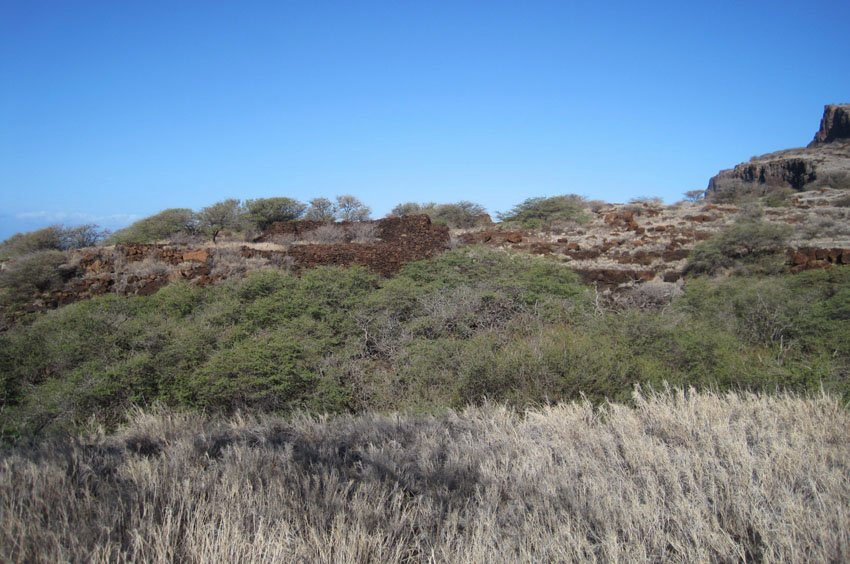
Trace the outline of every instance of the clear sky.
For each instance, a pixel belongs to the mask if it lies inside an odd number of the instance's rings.
[[[93,221],[112,228],[168,207],[199,208],[228,197],[251,198],[284,195],[303,200],[351,192],[372,207],[377,217],[404,201],[478,201],[492,212],[505,210],[527,197],[571,193],[615,202],[652,194],[674,202],[687,190],[705,187],[710,176],[754,155],[809,143],[826,103],[850,101],[850,1],[750,1],[672,2],[399,0],[383,2],[190,1],[0,0],[0,238],[57,221],[72,224]]]

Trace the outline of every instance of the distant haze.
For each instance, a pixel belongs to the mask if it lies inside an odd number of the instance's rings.
[[[40,2],[5,0],[0,9],[0,238],[53,223],[95,223],[114,229],[167,207],[199,208],[222,199],[284,195],[303,200],[346,193],[357,195],[380,217],[399,202],[473,200],[496,213],[530,197],[572,192],[614,202],[651,194],[674,202],[685,191],[705,187],[711,175],[755,155],[809,143],[826,103],[850,102],[846,24],[850,19],[850,3],[844,2],[451,2],[105,2]]]

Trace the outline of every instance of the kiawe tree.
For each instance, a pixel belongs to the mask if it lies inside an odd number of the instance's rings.
[[[112,243],[150,243],[169,238],[177,234],[194,234],[198,231],[199,217],[189,208],[169,208],[148,217],[138,220],[129,226],[114,233],[109,238],[107,242]]]
[[[223,230],[238,226],[242,217],[243,210],[238,199],[228,199],[204,208],[198,214],[202,228],[209,233],[214,244],[219,233]]]
[[[337,205],[337,215],[340,220],[352,222],[369,220],[371,211],[370,208],[357,198],[354,195],[341,195],[336,197]]]
[[[275,222],[291,221],[297,219],[303,215],[307,206],[301,202],[291,198],[285,197],[272,197],[270,198],[251,199],[246,201],[246,206],[249,219],[262,231],[267,229]]]
[[[697,202],[703,199],[705,195],[705,190],[699,189],[691,190],[684,192],[684,196],[687,202]]]
[[[333,222],[335,219],[337,210],[335,204],[330,200],[323,197],[311,199],[308,208],[304,217],[308,220],[315,221]]]

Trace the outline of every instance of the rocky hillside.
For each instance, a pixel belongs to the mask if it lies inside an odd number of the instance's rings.
[[[196,244],[124,244],[75,250],[70,261],[59,268],[65,280],[61,287],[35,294],[7,322],[21,314],[49,309],[106,293],[125,295],[149,295],[172,281],[182,280],[204,286],[262,268],[300,269],[331,265],[344,266],[361,265],[387,277],[396,273],[404,264],[437,255],[452,246],[476,244],[549,257],[578,273],[584,281],[605,290],[622,290],[646,282],[680,284],[692,248],[739,220],[747,207],[703,201],[665,206],[656,202],[593,205],[586,210],[586,220],[538,229],[515,229],[501,223],[482,228],[448,230],[445,226],[432,224],[427,215],[417,215],[348,224],[301,221],[275,224],[253,242],[227,242]],[[850,191],[825,189],[798,193],[781,207],[764,207],[765,221],[792,226],[792,233],[785,253],[790,271],[850,264]]]
[[[554,230],[488,230],[467,232],[459,235],[463,243],[478,243],[555,257],[580,274],[586,282],[600,284],[607,288],[620,288],[647,281],[675,282],[681,279],[689,254],[697,243],[707,240],[740,217],[743,207],[704,202],[665,206],[651,203],[629,204],[609,204],[592,211],[590,221]],[[850,209],[846,208],[847,191],[823,189],[796,194],[789,206],[764,208],[765,221],[790,225],[793,230],[786,253],[788,262],[794,271],[826,267],[831,264],[850,264]]]
[[[731,169],[721,171],[710,179],[706,193],[707,199],[719,202],[732,200],[744,193],[760,196],[791,191],[798,192],[823,188],[850,189],[850,105],[827,105],[818,131],[814,139],[807,147],[779,151],[753,158],[748,162],[740,164]]]

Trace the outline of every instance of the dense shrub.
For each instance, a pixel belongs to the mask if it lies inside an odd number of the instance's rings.
[[[245,206],[250,219],[259,230],[263,231],[269,228],[275,222],[291,221],[300,218],[304,213],[306,209],[306,205],[296,200],[286,197],[275,197],[271,198],[250,199],[245,202]]]
[[[0,244],[0,260],[4,260],[41,251],[50,250],[61,250],[62,246],[62,226],[55,225],[34,231],[23,233],[17,233]]]
[[[316,221],[333,222],[336,216],[336,205],[330,200],[323,197],[311,199],[304,216],[306,220]]]
[[[714,274],[725,269],[732,269],[740,273],[763,273],[767,274],[779,272],[784,268],[785,259],[784,255],[787,245],[788,238],[792,230],[788,225],[771,223],[760,220],[737,220],[710,239],[697,245],[691,253],[685,271],[689,274]]]
[[[114,422],[126,406],[158,402],[213,411],[254,408],[284,413],[303,408],[320,411],[435,410],[492,400],[523,406],[580,397],[602,402],[607,398],[629,401],[634,384],[669,384],[723,389],[816,391],[822,386],[849,399],[850,335],[850,269],[838,268],[789,276],[691,280],[682,296],[665,298],[665,307],[653,310],[625,309],[618,313],[597,311],[576,276],[556,261],[467,246],[405,267],[394,279],[381,279],[361,268],[317,268],[296,276],[277,270],[261,270],[225,284],[204,288],[175,283],[148,297],[101,297],[60,308],[0,334],[0,373],[3,377],[0,428],[8,437],[81,424],[95,414],[102,422]]]
[[[498,214],[499,220],[505,223],[513,224],[525,228],[541,228],[563,223],[585,222],[588,218],[586,211],[586,199],[577,195],[562,195],[562,196],[530,198],[519,204],[507,212]]]
[[[96,245],[108,235],[108,231],[100,229],[96,224],[86,224],[77,226],[68,227],[56,225],[30,232],[16,234],[0,244],[0,261],[6,260],[40,251],[51,250],[58,250],[63,251],[83,248]]]
[[[64,280],[64,272],[58,268],[69,260],[67,253],[56,250],[42,250],[18,257],[8,262],[0,272],[0,305],[8,305],[32,299],[35,293],[47,291],[58,287]]]
[[[192,209],[182,208],[170,208],[162,211],[149,217],[139,220],[127,227],[114,233],[108,238],[107,242],[112,244],[119,243],[152,243],[170,238],[178,234],[194,234],[198,229],[198,219]]]

